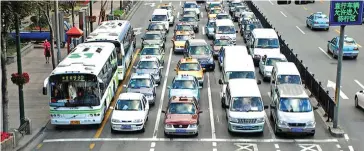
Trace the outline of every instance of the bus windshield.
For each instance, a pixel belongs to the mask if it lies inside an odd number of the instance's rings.
[[[69,75],[71,74],[63,74],[61,75],[54,75],[49,78],[50,87],[51,91],[51,99],[50,106],[57,107],[68,107],[89,106],[96,106],[100,105],[100,91],[98,85],[97,78],[95,75],[75,74]]]

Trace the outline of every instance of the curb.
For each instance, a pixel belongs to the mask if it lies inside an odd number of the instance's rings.
[[[25,144],[21,146],[16,147],[15,150],[17,151],[21,151],[25,149],[29,144],[39,136],[45,131],[47,126],[50,122],[50,119],[48,119],[45,125],[38,130],[40,131],[37,131],[35,135],[31,137],[32,138],[28,140],[30,141],[25,142]],[[136,6],[132,8],[134,9],[131,9],[130,13],[127,15],[125,20],[130,20],[130,19],[135,13],[137,9],[141,6],[142,2],[140,1],[139,1],[134,5]]]

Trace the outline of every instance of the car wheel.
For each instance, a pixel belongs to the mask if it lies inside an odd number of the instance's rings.
[[[357,58],[357,56],[353,56],[353,59],[356,60]]]
[[[198,132],[193,135],[196,137],[200,134]]]
[[[327,31],[329,31],[329,28],[324,29]]]
[[[139,131],[142,133],[146,132],[145,131],[145,126],[143,126],[143,128]]]
[[[359,97],[355,96],[355,107],[358,108],[359,108],[358,102],[358,98]]]
[[[165,132],[164,131],[164,135],[166,138],[170,138],[170,135]]]
[[[309,26],[306,22],[306,27],[309,28]]]
[[[111,131],[112,134],[113,132],[113,134],[117,132],[118,131],[116,131],[110,127]]]

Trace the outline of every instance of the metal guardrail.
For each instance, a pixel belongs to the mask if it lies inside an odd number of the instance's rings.
[[[311,96],[314,96],[317,100],[319,104],[318,105],[322,107],[326,113],[324,115],[328,117],[327,122],[332,121],[332,120],[334,116],[334,109],[336,105],[333,99],[330,95],[328,91],[324,89],[321,82],[316,79],[314,74],[309,72],[307,67],[303,64],[303,61],[298,58],[298,54],[295,54],[293,50],[289,48],[289,46],[278,32],[276,31],[279,38],[280,44],[280,49],[281,53],[285,55],[285,56],[289,62],[293,62],[296,66],[301,75],[302,80],[303,80],[306,87],[310,90],[311,94]],[[261,22],[264,28],[271,28],[275,29],[272,25],[260,10],[253,4],[251,0],[247,0],[245,1],[247,5],[255,15]]]

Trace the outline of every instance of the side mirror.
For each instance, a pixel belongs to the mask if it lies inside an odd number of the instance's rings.
[[[238,30],[236,30],[236,33],[238,33]]]
[[[277,107],[275,105],[271,104],[270,107],[271,109],[275,109]]]
[[[171,86],[167,86],[168,89],[171,89]]]
[[[43,87],[43,95],[47,95],[47,87]]]
[[[319,108],[317,106],[313,106],[313,110],[317,110]]]
[[[328,41],[328,43],[331,43],[331,41]]]
[[[272,80],[271,83],[274,84],[275,84],[275,80]]]
[[[124,88],[127,88],[127,85],[123,85]]]
[[[268,109],[270,107],[268,105],[264,105],[264,109]]]
[[[151,22],[151,18],[149,21]]]
[[[203,111],[199,111],[198,113],[201,114],[199,113],[203,113]]]
[[[165,113],[167,112],[163,110],[160,112]]]
[[[363,93],[363,90],[362,90],[360,91],[359,92],[359,93]]]
[[[260,85],[262,81],[261,80],[257,80],[257,84]]]
[[[222,85],[223,83],[222,79],[219,79],[219,84]]]

